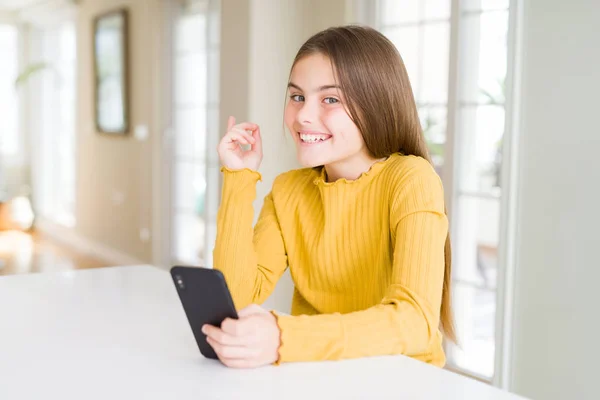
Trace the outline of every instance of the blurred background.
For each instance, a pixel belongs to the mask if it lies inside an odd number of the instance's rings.
[[[179,0],[0,0],[0,275],[150,263],[165,268],[178,264],[211,266],[220,188],[219,161],[215,150],[228,115],[260,124],[265,149],[255,208],[257,214],[275,176],[297,166],[293,141],[285,136],[282,118],[289,67],[299,46],[317,30],[348,23],[366,24],[380,30],[397,46],[406,64],[432,158],[445,186],[453,239],[454,307],[460,347],[447,345],[448,369],[533,398],[548,399],[592,399],[600,395],[594,379],[600,353],[594,343],[599,325],[600,260],[593,248],[600,243],[600,166],[597,161],[600,131],[594,119],[600,91],[600,2],[591,0]],[[287,273],[266,305],[287,311],[291,303],[292,281]]]

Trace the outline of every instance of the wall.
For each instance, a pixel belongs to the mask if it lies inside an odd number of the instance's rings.
[[[78,111],[77,130],[78,150],[76,232],[80,236],[144,262],[152,262],[151,236],[142,237],[146,233],[152,234],[152,144],[159,132],[157,104],[156,100],[158,83],[156,78],[158,38],[156,33],[160,31],[160,9],[158,0],[99,0],[81,2],[78,14]],[[131,132],[137,124],[149,127],[150,139],[145,141],[137,141],[131,133],[124,137],[113,137],[96,132],[94,121],[94,93],[92,43],[93,20],[96,15],[121,7],[127,7],[129,11],[129,30],[130,110]]]
[[[596,119],[600,89],[600,52],[599,41],[600,1],[529,0],[525,2],[523,50],[521,145],[521,174],[519,234],[512,358],[512,390],[535,399],[598,399],[600,395],[597,379],[600,354],[597,343],[600,326],[600,257],[597,249],[600,239],[600,168],[598,157],[600,146],[600,130]]]

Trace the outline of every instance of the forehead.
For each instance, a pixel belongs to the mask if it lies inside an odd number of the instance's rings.
[[[333,85],[335,82],[335,76],[331,61],[327,56],[317,53],[305,57],[299,60],[293,67],[291,75],[291,81],[305,89],[311,89],[325,85]]]

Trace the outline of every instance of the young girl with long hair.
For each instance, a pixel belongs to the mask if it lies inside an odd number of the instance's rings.
[[[226,319],[220,327],[206,325],[202,329],[224,365],[241,368],[300,361],[335,360],[373,356],[403,354],[437,366],[444,366],[443,336],[455,340],[450,304],[451,255],[449,233],[442,183],[431,164],[406,70],[395,45],[374,29],[356,26],[329,28],[311,37],[299,50],[291,68],[284,121],[297,149],[297,158],[303,167],[278,175],[253,228],[253,205],[262,157],[262,140],[259,125],[249,122],[238,123],[230,116],[227,131],[218,146],[223,176],[222,199],[218,214],[217,237],[214,252],[214,268],[223,272],[239,312],[239,319]],[[295,286],[291,316],[265,310],[260,305],[270,294],[288,266]]]

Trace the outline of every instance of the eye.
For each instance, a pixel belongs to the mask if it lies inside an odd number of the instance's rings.
[[[328,97],[324,99],[324,102],[327,104],[334,104],[339,102],[339,100],[335,98],[331,97]]]
[[[291,95],[290,97],[293,101],[298,102],[303,102],[305,100],[303,95]]]

